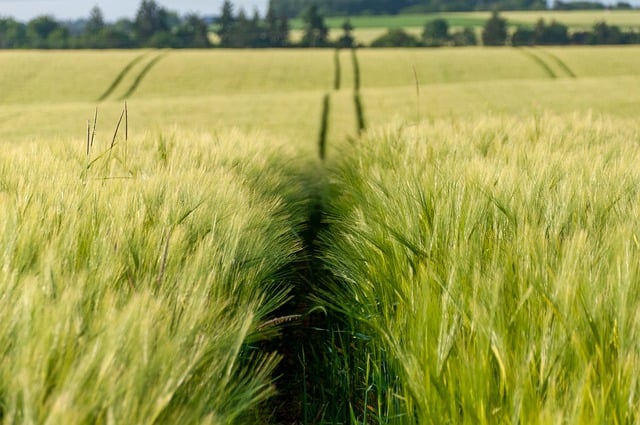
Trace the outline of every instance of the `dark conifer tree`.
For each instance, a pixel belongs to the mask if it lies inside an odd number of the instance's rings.
[[[327,26],[325,23],[324,18],[320,13],[317,4],[312,4],[308,9],[303,18],[305,25],[304,34],[301,43],[302,46],[309,47],[324,47],[328,46],[328,35],[329,31]]]

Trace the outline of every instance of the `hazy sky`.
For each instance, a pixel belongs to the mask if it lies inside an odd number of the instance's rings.
[[[92,7],[98,5],[108,21],[114,21],[121,17],[133,18],[141,0],[0,0],[0,16],[5,17],[9,16],[22,21],[27,21],[36,16],[46,14],[52,15],[59,19],[73,19],[87,17]],[[161,5],[168,9],[175,11],[183,15],[189,12],[195,12],[201,15],[209,15],[216,14],[220,11],[223,0],[155,0]],[[256,8],[264,15],[268,0],[232,0],[236,8],[244,7],[249,14]],[[640,5],[640,0],[626,0],[633,4]],[[616,0],[603,0],[604,3],[615,3]]]
[[[74,19],[88,16],[91,9],[96,5],[101,8],[106,20],[113,21],[121,17],[133,18],[137,10],[141,0],[0,0],[0,17],[12,17],[20,21],[27,21],[36,16],[46,14],[52,15],[59,19]],[[190,12],[195,12],[201,15],[207,15],[216,14],[220,11],[223,0],[156,0],[157,3],[170,10],[183,14]],[[234,0],[233,2],[236,8],[244,7],[249,14],[257,7],[263,14],[268,0]]]

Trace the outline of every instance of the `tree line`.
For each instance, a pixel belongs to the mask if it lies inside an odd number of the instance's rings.
[[[19,22],[11,18],[0,18],[0,48],[28,48],[45,49],[90,48],[94,49],[111,48],[161,47],[182,48],[202,48],[211,46],[208,24],[197,14],[189,14],[183,17],[158,5],[154,0],[142,0],[134,19],[121,19],[113,23],[107,23],[100,8],[96,6],[92,9],[89,18],[73,22],[61,22],[48,15],[39,16],[26,23]]]
[[[142,0],[134,19],[121,19],[113,23],[107,23],[100,8],[96,6],[92,9],[88,18],[72,22],[61,22],[48,15],[39,16],[26,23],[10,18],[0,18],[0,49],[20,48],[25,49],[77,49],[138,48],[142,47],[161,48],[207,48],[211,47],[234,48],[299,47],[328,47],[339,44],[349,48],[354,42],[351,24],[345,26],[345,35],[335,42],[328,41],[329,30],[317,6],[311,4],[304,15],[305,29],[301,41],[293,43],[290,38],[289,18],[283,13],[277,12],[271,0],[264,18],[255,10],[250,17],[243,8],[236,12],[230,0],[225,1],[217,19],[210,22],[195,14],[182,16],[159,5],[153,0]]]
[[[502,46],[506,45],[521,46],[548,45],[597,45],[640,44],[640,33],[635,31],[624,31],[618,26],[601,22],[595,23],[590,31],[579,31],[571,32],[568,26],[554,20],[548,23],[541,18],[533,27],[523,26],[517,27],[515,31],[509,31],[507,20],[500,16],[496,10],[483,27],[479,38],[474,28],[468,27],[452,32],[447,21],[439,18],[425,23],[421,37],[408,33],[401,29],[393,29],[372,42],[371,47],[429,47],[452,46],[471,46],[481,44],[487,46]]]
[[[547,0],[324,0],[320,3],[322,7],[322,13],[331,16],[349,16],[379,14],[419,13],[438,12],[467,11],[506,10],[542,10],[547,8]],[[317,0],[274,0],[274,6],[289,17],[298,17],[303,15],[308,7]],[[563,10],[574,9],[603,9],[609,6],[597,1],[583,1],[573,2],[556,0],[553,3],[552,8]],[[613,8],[629,9],[631,5],[626,2],[618,2]]]
[[[285,11],[277,9],[278,0],[271,0],[264,18],[256,11],[250,16],[242,9],[236,12],[230,0],[226,0],[213,27],[202,17],[192,14],[182,17],[160,6],[153,0],[142,0],[134,19],[121,19],[114,23],[106,23],[99,7],[93,7],[88,18],[71,24],[60,22],[49,16],[39,16],[25,24],[10,18],[0,18],[0,49],[19,48],[53,49],[76,48],[135,48],[142,47],[165,48],[204,48],[331,47],[346,48],[355,47],[354,28],[349,19],[345,20],[342,26],[342,34],[335,40],[329,39],[329,29],[319,6],[312,2],[301,16],[304,26],[301,39],[295,43],[291,41],[289,19]],[[640,33],[631,31],[625,32],[619,27],[601,22],[594,25],[591,31],[570,32],[568,26],[555,21],[548,23],[541,19],[534,27],[520,26],[513,32],[508,31],[507,21],[495,11],[485,25],[479,38],[475,28],[469,27],[452,31],[445,19],[436,19],[426,23],[420,37],[399,29],[390,30],[372,42],[370,47],[421,47],[489,45],[502,45],[629,44],[640,43]],[[215,43],[210,36],[212,28],[216,36]],[[367,0],[374,4],[378,0]]]
[[[190,14],[183,17],[158,5],[154,0],[143,0],[133,20],[121,19],[113,23],[107,23],[100,8],[96,6],[92,9],[88,18],[74,22],[60,22],[49,16],[39,16],[26,23],[19,22],[11,18],[0,18],[0,49],[20,48],[25,49],[76,49],[139,48],[143,47],[160,48],[207,48],[211,47],[234,48],[331,47],[335,46],[350,47],[354,46],[353,28],[348,21],[343,25],[344,33],[338,40],[330,41],[328,28],[317,6],[311,5],[303,16],[305,27],[301,41],[291,42],[289,20],[286,14],[277,12],[272,0],[263,18],[256,9],[250,17],[243,8],[236,12],[230,0],[224,2],[218,18],[210,23],[198,15]]]

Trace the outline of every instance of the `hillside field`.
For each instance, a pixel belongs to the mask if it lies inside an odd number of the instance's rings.
[[[491,14],[490,12],[448,12],[446,13],[411,14],[372,16],[334,17],[327,17],[326,23],[330,30],[330,38],[336,40],[343,33],[341,28],[346,18],[350,20],[355,29],[354,34],[357,41],[368,45],[376,38],[385,33],[387,29],[403,29],[420,37],[426,22],[436,19],[445,19],[453,30],[471,26],[479,33]],[[519,26],[533,27],[539,19],[543,19],[548,23],[554,20],[567,25],[570,31],[591,30],[594,24],[603,21],[610,25],[616,25],[625,30],[640,31],[640,10],[605,10],[583,11],[509,11],[501,12],[501,16],[506,19],[509,27],[513,30]],[[292,38],[296,41],[302,37],[303,21],[299,19],[291,20]]]
[[[87,121],[93,119],[96,106],[99,114],[98,131],[106,135],[112,132],[126,98],[128,103],[132,131],[148,132],[176,126],[209,131],[235,127],[248,131],[260,131],[294,140],[301,146],[315,140],[319,127],[322,97],[330,92],[334,109],[350,110],[354,77],[351,53],[343,50],[338,56],[340,89],[334,90],[336,56],[332,50],[281,50],[241,51],[120,51],[94,52],[44,51],[0,51],[2,95],[0,99],[0,141],[8,142],[42,138],[85,138]],[[358,54],[362,95],[366,114],[378,122],[396,117],[405,119],[426,119],[431,117],[481,115],[487,112],[526,114],[548,110],[560,113],[591,110],[626,117],[634,116],[633,95],[640,72],[640,47],[581,47],[521,49],[497,48],[475,48],[419,50],[360,50]],[[330,130],[335,140],[354,133],[353,113],[335,113]],[[416,78],[421,90],[416,92]]]
[[[0,345],[0,424],[421,424],[539,424],[640,423],[640,202],[640,47],[476,48],[429,49],[263,50],[0,51]]]
[[[555,20],[577,29],[588,29],[596,22],[605,21],[611,25],[617,25],[624,28],[638,28],[640,24],[638,18],[640,11],[635,10],[559,11],[546,10],[542,11],[505,11],[500,13],[512,25],[532,25],[541,18],[547,21]],[[466,26],[481,27],[490,18],[491,12],[448,12],[442,13],[387,15],[358,16],[348,17],[356,28],[396,28],[419,27],[423,26],[425,22],[438,18],[446,19],[454,27],[462,27]],[[330,29],[339,29],[346,17],[327,17],[326,22]],[[303,29],[304,23],[300,20],[292,20],[291,25],[292,29]]]

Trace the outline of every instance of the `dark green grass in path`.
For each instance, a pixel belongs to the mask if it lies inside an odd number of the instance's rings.
[[[359,135],[366,130],[366,123],[364,115],[364,110],[362,100],[360,93],[360,70],[359,63],[357,55],[357,49],[353,48],[352,51],[352,56],[354,75],[354,103],[357,122],[357,131]]]
[[[98,101],[102,101],[108,98],[114,91],[120,83],[133,67],[138,63],[146,56],[150,53],[149,52],[145,52],[136,57],[125,66],[116,77],[109,87],[107,89],[98,99]]]
[[[530,50],[523,48],[516,48],[525,55],[529,57],[539,66],[540,66],[551,79],[556,79],[557,76],[548,64],[541,58]]]
[[[335,91],[339,91],[341,87],[341,74],[340,53],[340,49],[336,49],[334,53],[334,89]]]
[[[144,78],[153,67],[163,58],[169,53],[165,51],[165,52],[160,53],[149,62],[140,72],[134,81],[125,94],[121,96],[120,100],[124,100],[131,96],[135,91]]]
[[[360,71],[359,62],[357,56],[357,49],[353,47],[352,52],[352,58],[354,74],[354,90],[359,93],[360,87]]]
[[[361,96],[359,91],[354,93],[354,103],[356,115],[357,123],[357,128],[358,134],[363,133],[366,129],[366,123],[363,105]]]
[[[538,49],[538,51],[543,52],[543,54],[550,58],[553,61],[571,78],[577,78],[577,76],[571,69],[564,61],[554,54],[548,51],[549,50]]]
[[[320,160],[324,160],[326,156],[326,145],[328,132],[330,111],[330,96],[328,93],[323,96],[323,104],[322,111],[319,134],[318,138],[319,156]]]

